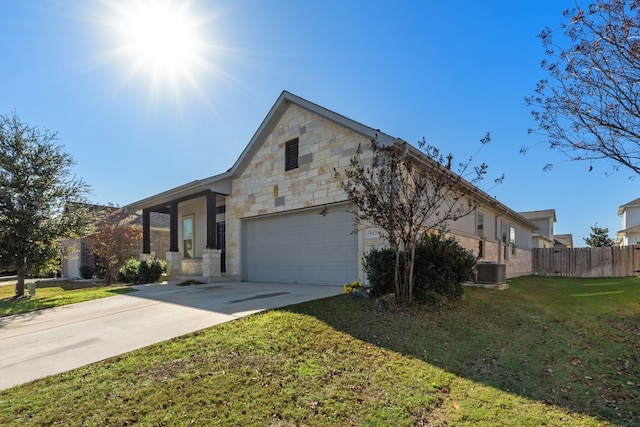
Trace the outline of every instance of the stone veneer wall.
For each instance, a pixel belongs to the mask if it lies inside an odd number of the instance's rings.
[[[294,104],[291,104],[239,177],[232,184],[232,194],[227,199],[226,225],[227,247],[226,260],[227,274],[238,279],[241,274],[239,241],[241,241],[241,219],[263,215],[332,204],[346,201],[346,196],[340,186],[340,179],[335,177],[334,168],[340,172],[347,166],[360,144],[365,149],[371,144],[369,139]],[[299,167],[285,172],[285,142],[298,138],[299,158]],[[360,237],[359,261],[362,257],[363,243]]]
[[[170,236],[170,231],[167,229],[158,229],[152,228],[150,235],[150,248],[151,252],[154,256],[158,258],[166,261],[166,254],[169,250]],[[136,243],[136,247],[135,254],[142,253],[142,238]]]

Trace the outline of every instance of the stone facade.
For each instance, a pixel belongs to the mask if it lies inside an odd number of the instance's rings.
[[[356,151],[359,145],[368,146],[370,140],[365,137],[320,116],[297,105],[291,104],[256,153],[251,162],[233,182],[231,196],[226,198],[227,254],[226,258],[227,274],[238,279],[241,274],[240,255],[241,219],[282,212],[335,204],[345,202],[347,197],[340,187],[341,180],[335,175],[335,171],[343,171]],[[285,143],[298,138],[299,160],[299,167],[285,172]]]
[[[221,250],[213,249],[206,249],[203,251],[202,268],[202,275],[204,279],[210,281],[216,278],[221,277],[221,262]]]
[[[213,214],[207,211],[207,191],[216,193],[218,207],[225,206],[226,212],[219,211],[215,219],[216,224],[224,220],[226,227],[224,253],[227,277],[232,280],[241,280],[244,273],[242,262],[243,225],[252,219],[288,212],[317,213],[325,208],[329,211],[351,209],[341,186],[341,179],[335,172],[342,173],[360,147],[363,162],[371,158],[370,139],[376,136],[389,146],[398,141],[392,137],[367,127],[288,93],[283,93],[236,163],[225,173],[183,185],[133,204],[132,210],[167,208],[175,201],[178,207],[178,249],[183,250],[182,222],[185,217],[193,217],[194,243],[194,260],[183,260],[180,252],[168,253],[168,269],[176,274],[203,274],[211,278],[219,274],[211,263],[215,257],[206,244],[207,216]],[[486,194],[482,204],[475,213],[450,224],[450,231],[463,245],[477,255],[482,241],[484,253],[481,261],[502,262],[507,263],[507,276],[531,272],[530,247],[532,224]],[[363,281],[362,258],[372,247],[380,248],[386,245],[382,229],[363,223],[357,225],[359,279]],[[297,141],[297,167],[286,170],[286,146]],[[509,240],[517,249],[515,255],[504,256],[503,244],[505,229]],[[151,241],[152,250],[157,254],[165,252],[153,247],[163,244],[160,239]]]

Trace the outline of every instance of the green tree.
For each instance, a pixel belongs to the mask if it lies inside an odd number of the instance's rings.
[[[640,175],[640,83],[640,27],[639,4],[637,0],[598,0],[584,8],[579,6],[563,12],[566,20],[557,30],[544,29],[540,34],[547,57],[541,65],[549,77],[540,80],[533,95],[524,99],[530,107],[541,132],[545,135],[551,148],[558,150],[573,160],[589,161],[589,171],[593,168],[592,160],[611,160],[614,170],[625,167]],[[552,167],[549,163],[544,169]]]
[[[63,147],[57,144],[57,134],[47,130],[41,131],[24,123],[14,113],[10,116],[0,115],[0,267],[17,271],[17,281],[15,291],[17,298],[24,295],[25,276],[57,255],[57,241],[64,237],[73,237],[83,230],[91,219],[85,203],[76,203],[84,201],[89,189],[86,183],[71,174],[70,168],[75,164],[70,155],[63,151]]]
[[[481,181],[487,170],[487,164],[482,164],[472,168],[471,163],[475,156],[471,157],[467,162],[458,164],[458,173],[451,170],[453,156],[445,156],[436,148],[422,141],[417,148],[399,140],[389,146],[384,146],[374,139],[369,150],[359,149],[344,172],[342,187],[348,198],[357,208],[357,218],[381,228],[385,231],[387,239],[396,256],[394,278],[396,296],[400,302],[412,302],[414,287],[414,271],[416,255],[416,247],[426,234],[439,233],[447,229],[447,224],[473,213],[478,203],[480,193],[475,185]],[[488,133],[481,141],[482,145],[490,142]],[[405,254],[406,262],[401,262],[401,253]],[[471,174],[471,180],[467,181],[464,177]],[[495,181],[502,182],[502,177]]]
[[[598,227],[597,223],[591,227],[591,232],[588,238],[583,238],[586,244],[591,247],[609,247],[615,244],[614,240],[609,237],[609,229],[607,228]]]

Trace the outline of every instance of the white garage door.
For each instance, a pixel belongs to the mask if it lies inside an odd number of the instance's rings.
[[[357,234],[353,233],[354,227],[354,215],[344,211],[331,211],[326,215],[319,214],[319,210],[278,215],[243,221],[243,278],[249,281],[333,285],[342,285],[358,279],[358,245]]]

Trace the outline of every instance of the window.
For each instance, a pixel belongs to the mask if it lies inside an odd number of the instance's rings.
[[[483,238],[484,236],[484,232],[483,228],[484,222],[484,215],[481,213],[476,213],[476,234],[479,238],[478,249],[478,258],[484,258],[484,245],[485,243]]]
[[[508,233],[509,229],[508,224],[507,224],[503,222],[502,224],[501,231],[501,240],[503,244],[503,256],[505,260],[508,259],[509,252],[508,249]]]
[[[285,143],[285,171],[286,171],[298,168],[298,139],[296,139],[289,141]]]
[[[222,206],[217,206],[215,211],[217,215],[218,214],[222,214],[226,212],[226,205],[220,205]]]
[[[194,220],[193,215],[191,215],[183,218],[182,226],[183,236],[183,258],[194,258]]]
[[[484,237],[483,233],[484,215],[481,213],[477,213],[476,216],[476,235],[480,238],[482,239]]]
[[[511,226],[509,232],[509,243],[512,249],[512,255],[516,256],[516,231],[515,227]]]

